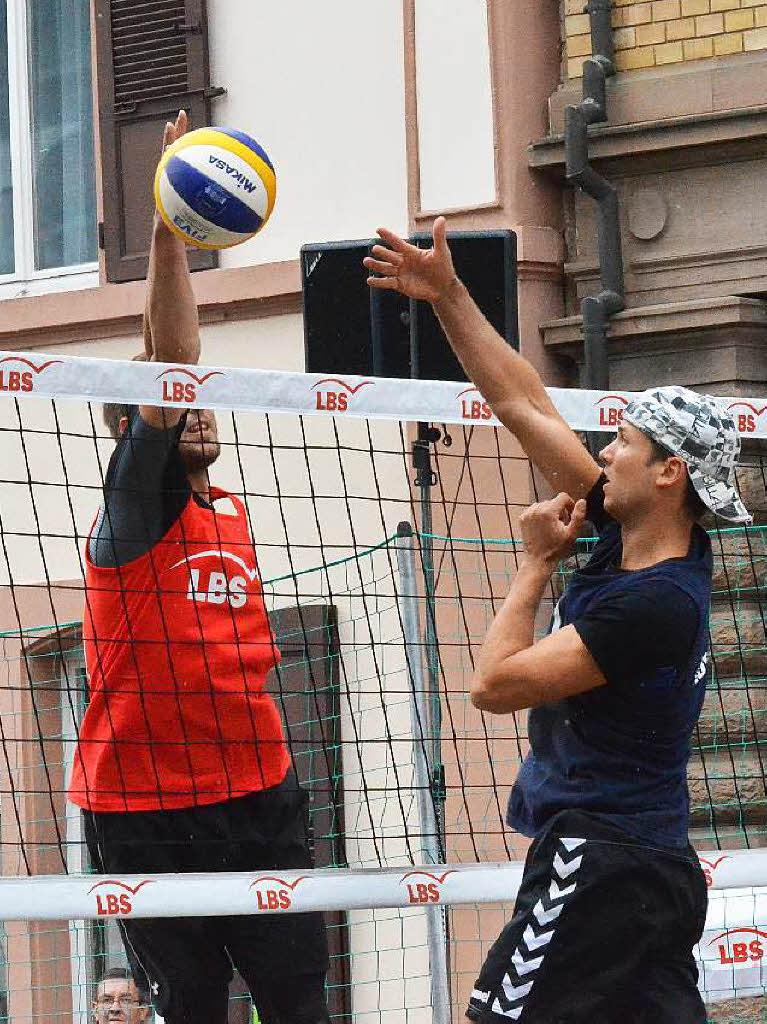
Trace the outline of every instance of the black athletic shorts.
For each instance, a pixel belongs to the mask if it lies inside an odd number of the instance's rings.
[[[643,845],[626,833],[581,812],[560,812],[530,848],[513,917],[490,950],[470,998],[467,1017],[484,1024],[705,1024],[706,1014],[697,986],[698,974],[692,951],[704,931],[707,903],[706,882],[693,848],[676,855]]]
[[[249,988],[263,1024],[314,1024],[327,1020],[324,986],[328,962],[327,937],[322,913],[199,918],[121,919],[119,923],[130,964],[138,982],[147,981],[155,1007],[167,1024],[227,1024],[228,986],[236,966]],[[292,771],[279,786],[226,802],[179,810],[85,814],[85,836],[92,859],[99,873],[134,874],[169,872],[261,871],[303,869],[313,866],[308,846],[308,798]]]

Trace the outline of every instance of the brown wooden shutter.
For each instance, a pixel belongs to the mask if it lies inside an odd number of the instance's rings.
[[[287,728],[292,756],[299,782],[308,790],[310,798],[310,825],[315,868],[346,865],[343,807],[343,780],[340,709],[339,648],[335,607],[325,605],[305,605],[279,609],[271,613],[270,619],[282,657],[281,663],[271,682],[270,689],[281,709]],[[331,1017],[345,1019],[351,1016],[351,1001],[348,928],[344,911],[326,914],[330,955],[327,993]]]
[[[210,100],[224,91],[210,87],[206,0],[95,0],[100,137],[103,187],[103,223],[100,227],[100,243],[106,252],[106,271],[109,282],[143,279],[146,275],[154,205],[153,182],[165,121],[173,120],[181,107],[187,111],[192,129],[211,124]],[[207,269],[217,265],[216,253],[190,249],[191,269]]]

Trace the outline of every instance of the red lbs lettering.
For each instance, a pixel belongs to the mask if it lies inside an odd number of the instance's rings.
[[[118,896],[112,893],[105,894],[97,894],[96,898],[97,904],[97,911],[100,916],[113,916],[119,914],[129,914],[132,910],[132,906],[128,894],[122,894]]]
[[[599,411],[600,413],[599,422],[601,426],[617,426],[622,422],[623,410],[613,407],[604,408],[602,406]]]
[[[469,401],[465,399],[462,402],[462,418],[475,421],[480,420],[489,420],[492,416],[492,410],[486,402],[478,400],[473,400]]]
[[[257,905],[259,910],[276,910],[280,909],[287,910],[291,905],[291,900],[288,892],[284,889],[276,890],[269,889],[265,890],[257,890]]]
[[[9,371],[0,371],[0,391],[9,392],[31,392],[34,387],[33,377],[31,372]]]
[[[409,902],[412,904],[418,904],[437,903],[440,899],[440,894],[438,886],[433,883],[426,884],[422,883],[407,884]]]
[[[739,414],[737,417],[737,428],[740,433],[750,433],[756,431],[756,424],[754,416],[750,414]]]
[[[163,400],[176,403],[190,403],[195,401],[196,397],[196,389],[194,384],[175,381],[163,380]]]
[[[748,960],[755,961],[761,960],[764,952],[762,944],[758,940],[754,940],[747,944],[744,942],[732,943],[731,947],[732,951],[732,956],[727,956],[727,946],[720,944],[718,948],[720,957],[720,962],[725,965],[746,963]]]
[[[348,397],[345,393],[329,392],[322,392],[318,391],[316,394],[317,401],[316,406],[317,410],[323,411],[346,412],[348,407]]]

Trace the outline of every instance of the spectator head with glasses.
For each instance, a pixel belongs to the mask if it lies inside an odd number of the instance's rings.
[[[96,988],[93,1005],[93,1014],[94,1024],[108,1024],[108,1022],[119,1022],[119,1024],[144,1024],[150,1020],[151,1009],[148,994],[139,990],[128,968],[115,968],[109,970],[103,975]]]

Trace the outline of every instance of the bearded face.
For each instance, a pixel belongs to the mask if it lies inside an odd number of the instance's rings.
[[[178,450],[188,472],[192,473],[205,470],[218,459],[221,449],[218,439],[217,425],[215,414],[209,410],[190,410],[187,416],[186,424],[178,444]]]

